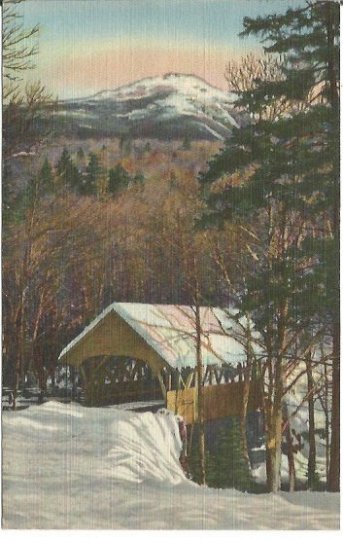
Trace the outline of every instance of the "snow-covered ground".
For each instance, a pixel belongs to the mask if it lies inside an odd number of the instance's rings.
[[[3,412],[3,524],[4,528],[165,529],[331,529],[339,528],[339,498],[337,494],[299,492],[292,494],[284,493],[277,495],[254,495],[241,493],[234,490],[218,490],[199,487],[184,477],[178,458],[181,446],[176,418],[170,414],[137,413],[113,408],[85,408],[77,404],[62,404],[55,401],[17,412],[7,411]]]

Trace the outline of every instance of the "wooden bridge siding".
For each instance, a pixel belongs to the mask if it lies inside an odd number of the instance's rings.
[[[233,383],[204,386],[204,411],[205,421],[213,420],[223,418],[230,416],[238,416],[241,410],[243,391],[243,382],[233,382]],[[182,416],[187,424],[192,424],[197,422],[196,413],[197,409],[196,402],[196,388],[185,388],[187,389],[176,391],[171,391],[167,393],[167,408],[172,411]],[[248,406],[248,412],[258,409],[262,404],[261,388],[258,381],[251,381],[250,386],[250,394]]]
[[[91,359],[83,364],[83,383],[85,394],[85,403],[88,405],[93,405],[97,406],[134,401],[140,401],[146,399],[160,399],[163,397],[156,377],[145,362],[135,359],[108,357]]]

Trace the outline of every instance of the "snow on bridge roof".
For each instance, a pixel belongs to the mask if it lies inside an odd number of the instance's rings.
[[[116,316],[111,322],[108,332],[115,335],[118,318],[125,322],[133,332],[142,338],[147,345],[156,353],[160,360],[165,362],[174,369],[196,366],[196,344],[195,311],[194,307],[190,306],[129,303],[114,303],[109,306],[84,329],[78,336],[65,347],[59,356],[59,360],[67,360],[72,358],[74,352],[100,325],[104,320],[112,315]],[[237,312],[231,308],[229,312],[220,308],[206,307],[200,307],[200,316],[202,332],[201,341],[202,360],[205,365],[218,365],[226,363],[235,367],[239,363],[245,361],[246,356],[244,348],[241,343],[242,329],[248,322],[243,318],[239,319],[240,326],[233,317]],[[114,344],[110,353],[114,356],[119,355]],[[123,340],[123,331],[119,329],[117,333]]]

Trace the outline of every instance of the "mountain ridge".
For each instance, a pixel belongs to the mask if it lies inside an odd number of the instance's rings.
[[[101,132],[115,136],[152,137],[161,139],[187,137],[191,139],[205,139],[224,140],[238,124],[233,111],[233,95],[225,92],[209,84],[202,78],[195,75],[170,72],[161,76],[144,78],[114,89],[103,90],[87,97],[66,100],[59,102],[59,111],[55,114],[57,122],[59,117],[64,127],[79,132]]]

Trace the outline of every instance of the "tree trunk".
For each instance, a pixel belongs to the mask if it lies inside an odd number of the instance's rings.
[[[293,449],[293,443],[291,431],[290,422],[288,414],[288,409],[286,403],[283,406],[283,420],[285,428],[284,427],[287,445],[287,452],[289,475],[289,492],[294,492],[296,487],[296,476],[294,456]]]
[[[323,406],[325,417],[325,440],[326,444],[325,448],[326,452],[325,451],[326,461],[326,481],[328,482],[329,473],[330,447],[330,433],[329,410],[329,386],[327,369],[327,365],[324,359],[324,381],[325,379],[324,388],[324,399]]]
[[[275,359],[273,398],[273,402],[271,418],[271,426],[268,440],[270,455],[270,477],[267,481],[268,489],[272,492],[277,492],[281,487],[281,470],[282,448],[282,407],[284,391],[284,380],[283,353],[285,348],[286,330],[286,320],[288,308],[287,304],[287,300],[282,300],[280,305],[279,318],[277,326],[277,355]]]
[[[335,320],[333,326],[333,353],[332,392],[331,438],[330,456],[330,460],[328,480],[328,491],[339,491],[340,463],[340,321],[339,297],[334,314]],[[337,119],[339,121],[339,97],[337,81],[337,73],[335,67],[335,58],[333,25],[336,15],[336,6],[334,2],[327,2],[325,6],[326,12],[327,42],[327,62],[329,82],[329,98]],[[340,229],[340,211],[339,204],[340,198],[339,194],[340,190],[340,167],[338,153],[334,163],[333,177],[336,184],[336,189],[337,195],[334,202],[334,211],[333,224],[335,244],[337,259],[334,263],[335,265],[335,286],[339,286],[339,261]]]
[[[37,354],[36,365],[37,375],[41,396],[44,396],[46,392],[47,386],[47,374],[44,365],[43,358],[40,353]]]
[[[16,409],[17,399],[19,388],[20,387],[22,370],[24,353],[24,327],[23,314],[24,296],[23,292],[20,299],[21,303],[18,312],[16,323],[17,335],[17,346],[15,366],[15,377],[13,393],[13,402],[12,407],[14,411]]]
[[[246,422],[248,406],[250,392],[251,368],[252,363],[251,352],[250,333],[248,337],[247,356],[247,363],[246,367],[243,371],[244,376],[243,380],[242,403],[239,422],[240,428],[241,443],[242,447],[243,456],[250,470],[250,461],[249,457],[248,448],[246,428]]]
[[[249,380],[243,380],[243,388],[242,403],[241,412],[239,420],[240,434],[242,449],[243,456],[250,469],[250,461],[249,457],[246,430],[246,423],[248,400],[249,400],[250,384]]]
[[[270,428],[268,431],[267,443],[268,455],[267,478],[267,485],[268,491],[273,492],[279,491],[281,484],[280,480],[281,460],[282,425],[282,403],[280,399],[280,402],[274,403],[273,408],[272,420]]]
[[[339,358],[340,348],[339,337],[340,339],[339,323],[336,323],[334,330],[333,343],[333,361],[332,384],[332,405],[331,428],[331,436],[330,459],[328,482],[328,490],[334,492],[339,492],[340,462],[340,360]]]
[[[275,362],[272,393],[273,397],[270,419],[270,425],[268,428],[267,447],[269,454],[269,468],[268,466],[269,478],[267,475],[267,486],[269,491],[276,492],[281,488],[281,478],[282,440],[282,409],[284,386],[283,352],[285,345],[285,321],[287,310],[287,305],[285,301],[280,308],[280,313],[278,325],[278,341],[277,339],[278,353]]]
[[[268,392],[267,397],[264,397],[263,398],[264,428],[266,440],[266,473],[267,487],[271,484],[272,471],[271,452],[271,442],[269,442],[271,438],[270,432],[272,423],[272,419],[271,421],[273,407],[272,403],[273,385],[273,379],[272,358],[269,352],[267,362],[268,384]],[[262,388],[262,395],[264,396],[264,388]]]
[[[20,375],[19,377],[20,363],[20,356],[18,360],[19,352],[17,355],[15,373],[15,380],[14,384],[13,393],[12,410],[16,410],[17,399],[19,387],[19,381]]]
[[[327,52],[327,64],[329,83],[329,101],[337,115],[339,111],[339,97],[337,79],[337,75],[335,67],[336,64],[335,59],[335,50],[334,35],[333,26],[336,15],[337,17],[336,7],[334,2],[326,2],[325,8],[326,10]],[[339,18],[339,12],[338,15]]]
[[[314,383],[313,378],[311,356],[311,351],[307,356],[305,361],[306,365],[307,381],[308,403],[309,423],[308,430],[309,428],[309,446],[308,469],[308,489],[312,491],[315,487],[316,475],[316,453],[315,430],[314,400],[313,395]]]
[[[204,405],[203,382],[203,371],[201,347],[201,332],[200,309],[197,299],[196,298],[195,312],[196,334],[196,348],[197,370],[197,397],[199,436],[199,450],[200,472],[200,484],[204,486],[206,481],[205,468],[205,437],[204,414]]]

